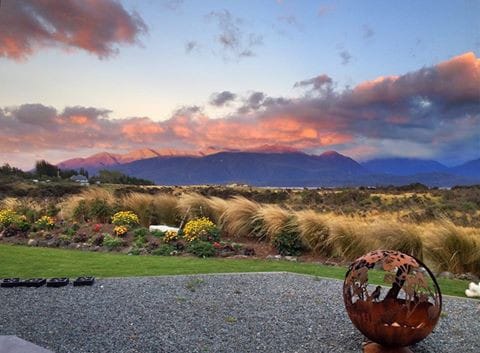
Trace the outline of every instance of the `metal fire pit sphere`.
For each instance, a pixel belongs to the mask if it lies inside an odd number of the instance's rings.
[[[442,299],[439,287],[433,274],[422,262],[415,258],[397,251],[383,250],[378,250],[369,253],[359,258],[352,263],[347,271],[343,287],[343,294],[346,310],[352,322],[368,339],[364,344],[363,352],[412,352],[406,347],[420,341],[430,334],[437,323],[440,316],[442,305]],[[368,280],[370,271],[383,275],[384,287],[369,285]]]

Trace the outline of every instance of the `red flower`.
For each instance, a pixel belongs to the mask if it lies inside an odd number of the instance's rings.
[[[221,244],[217,242],[214,242],[213,245],[213,247],[217,249],[221,249],[223,248]]]
[[[95,224],[93,227],[93,231],[95,232],[99,232],[101,230],[102,226],[101,224]]]

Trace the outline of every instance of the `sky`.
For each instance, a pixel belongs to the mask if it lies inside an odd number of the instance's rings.
[[[56,163],[69,158],[86,156],[103,151],[122,153],[142,148],[212,153],[216,151],[253,149],[268,145],[284,146],[315,155],[333,149],[360,161],[391,156],[434,159],[451,166],[480,157],[480,0],[438,1],[387,1],[197,0],[0,0],[0,162],[28,169],[40,158]]]

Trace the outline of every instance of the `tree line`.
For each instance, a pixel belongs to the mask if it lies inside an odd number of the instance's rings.
[[[88,171],[83,168],[77,170],[73,169],[62,169],[44,160],[36,161],[34,170],[30,171],[24,171],[18,168],[11,166],[7,163],[0,167],[0,177],[6,177],[24,179],[45,178],[49,178],[53,180],[59,180],[68,179],[76,175],[83,175],[92,183],[97,182],[115,184],[138,185],[154,185],[153,181],[129,176],[117,171],[100,170],[97,175],[90,177]]]

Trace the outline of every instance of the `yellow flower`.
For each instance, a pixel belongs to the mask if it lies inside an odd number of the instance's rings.
[[[114,228],[114,232],[117,236],[121,236],[127,233],[128,232],[128,228],[125,226],[117,226]]]
[[[209,241],[215,239],[209,239],[209,235],[216,230],[216,226],[212,221],[205,217],[194,219],[186,224],[183,231],[184,233],[183,237],[187,242],[191,242],[200,239]]]
[[[4,209],[6,210],[0,210],[0,225],[4,227],[8,227],[9,225],[18,221],[20,216],[14,211],[9,209]]]
[[[172,230],[169,230],[165,232],[164,240],[166,244],[172,241],[177,239],[178,237],[178,233],[176,231]]]
[[[55,219],[52,217],[48,216],[44,215],[46,216],[43,216],[35,222],[36,223],[34,224],[43,229],[49,228],[53,228],[55,224]]]
[[[122,211],[115,213],[112,218],[112,223],[118,226],[132,226],[138,224],[139,224],[139,219],[137,215],[134,212],[130,211]]]

